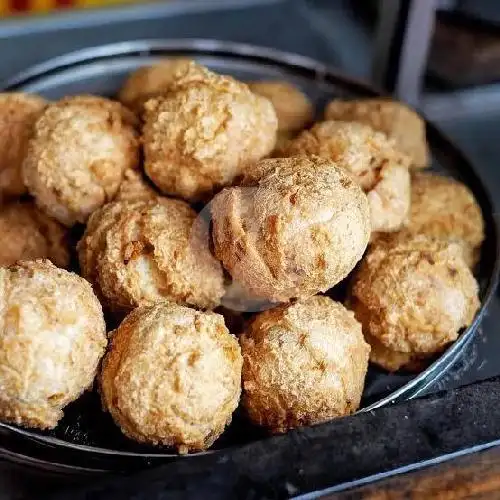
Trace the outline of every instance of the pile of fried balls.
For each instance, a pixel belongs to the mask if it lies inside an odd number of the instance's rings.
[[[220,437],[239,405],[249,421],[275,434],[351,414],[359,408],[369,361],[385,371],[420,371],[471,323],[479,307],[478,286],[472,272],[485,234],[481,211],[469,189],[458,181],[422,171],[430,163],[423,121],[412,109],[386,99],[334,100],[327,105],[320,122],[309,98],[293,85],[280,81],[243,82],[215,73],[190,59],[165,59],[130,75],[115,100],[91,95],[70,96],[54,102],[23,93],[0,93],[0,403],[0,421],[41,429],[55,428],[66,406],[96,384],[104,408],[127,437],[142,443],[171,447],[181,454],[207,449]],[[243,298],[264,300],[270,306],[244,319],[242,331],[230,331],[220,308],[229,283],[237,283]],[[323,294],[348,277],[348,291],[344,304]],[[197,214],[208,203],[210,220]],[[80,234],[77,246],[71,242],[74,233]],[[106,324],[120,325],[108,334]]]

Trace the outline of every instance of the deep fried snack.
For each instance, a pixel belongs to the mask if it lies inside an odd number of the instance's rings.
[[[409,158],[395,149],[393,141],[389,140],[383,133],[374,131],[371,127],[356,122],[326,121],[315,124],[310,130],[303,131],[296,139],[289,142],[282,152],[283,156],[316,155],[330,159],[346,170],[362,188],[367,195],[370,206],[372,231],[379,232],[397,231],[406,223],[410,208],[410,189]]]
[[[22,178],[21,166],[25,156],[29,139],[32,133],[34,123],[47,103],[43,98],[34,95],[19,93],[0,93],[0,197],[15,197],[23,194],[27,191]]]
[[[122,105],[104,98],[92,96],[76,96],[67,98],[47,106],[35,125],[34,131],[23,166],[23,177],[29,191],[35,198],[37,205],[49,215],[67,226],[72,226],[78,222],[84,223],[90,214],[114,197],[127,169],[136,167],[138,163],[139,145],[134,126],[136,122],[135,116]]]
[[[314,109],[310,100],[300,89],[286,81],[257,81],[249,83],[249,87],[253,92],[266,98],[273,104],[278,118],[278,132],[294,133],[302,130],[312,122],[314,114]]]
[[[374,339],[395,356],[400,353],[422,358],[440,351],[456,339],[461,328],[470,325],[479,306],[477,283],[463,259],[461,249],[452,243],[419,236],[412,239],[401,240],[395,239],[392,243],[376,244],[371,247],[353,279],[349,303],[362,325],[367,341]],[[390,370],[394,370],[410,361],[403,358],[391,360],[388,352],[384,352],[375,345],[372,361]]]
[[[243,357],[243,406],[253,423],[267,428],[274,433],[280,433],[296,427],[323,422],[333,418],[351,414],[358,408],[363,390],[370,348],[363,338],[361,326],[351,313],[343,305],[323,296],[316,296],[292,305],[281,306],[259,314],[240,338]]]
[[[161,195],[149,184],[140,171],[133,169],[129,169],[124,173],[124,177],[115,196],[113,201],[154,201]]]
[[[163,193],[179,196],[189,201],[207,200],[220,188],[230,184],[256,161],[266,156],[273,150],[276,141],[277,119],[273,106],[268,100],[252,93],[247,86],[228,77],[214,75],[208,80],[187,85],[179,85],[175,90],[160,98],[149,100],[145,106],[145,124],[143,130],[146,174]]]
[[[317,157],[297,157],[293,158],[263,160],[255,164],[244,180],[247,185],[225,189],[214,198],[212,205],[214,246],[216,255],[234,279],[253,295],[276,302],[283,302],[295,298],[305,298],[330,288],[346,277],[362,256],[370,236],[370,216],[367,198],[357,184],[339,167],[332,161]]]
[[[175,84],[184,84],[189,81],[202,81],[207,78],[210,73],[206,68],[187,58],[174,58],[170,59],[165,59],[153,65],[140,68],[129,75],[119,93],[118,99],[125,105],[140,115],[143,111],[144,105],[148,100],[162,95],[170,91]]]
[[[0,207],[0,267],[8,267],[20,260],[50,259],[57,267],[64,268],[69,265],[70,255],[66,229],[57,222],[53,220],[37,209],[33,202],[12,202]]]
[[[238,404],[241,391],[241,378],[242,358],[238,342],[228,331],[221,316],[214,313],[198,311],[170,303],[163,303],[148,307],[140,307],[132,312],[112,335],[112,345],[104,360],[100,377],[100,383],[103,406],[110,412],[115,422],[125,435],[140,442],[175,447],[181,453],[207,449],[223,432]]]
[[[426,137],[425,122],[417,113],[400,102],[380,98],[378,99],[350,100],[333,100],[326,106],[325,115],[325,120],[335,120],[356,121],[369,125],[374,129],[385,133],[389,138],[394,139],[398,148],[412,159],[412,168],[418,169],[427,167],[429,163],[429,155]]]
[[[105,305],[112,311],[126,312],[140,305],[147,305],[166,300],[203,308],[213,308],[218,305],[224,292],[222,268],[209,251],[207,227],[188,204],[180,200],[161,198],[156,201],[122,202],[111,203],[96,212],[90,217],[85,233],[78,245],[79,258],[83,276],[91,282]]]
[[[481,245],[484,239],[484,223],[480,207],[468,187],[453,179],[429,173],[418,173],[413,176],[411,190],[412,203],[410,219],[408,226],[405,230],[411,234],[421,234],[446,240],[458,242],[463,248],[467,263],[472,267],[478,260]]]
[[[0,420],[25,426],[45,429],[55,427],[63,415],[63,408],[78,397],[92,385],[98,365],[107,344],[106,332],[102,309],[89,284],[77,275],[57,268],[48,261],[38,260],[29,262],[22,262],[10,268],[0,268],[0,387]]]

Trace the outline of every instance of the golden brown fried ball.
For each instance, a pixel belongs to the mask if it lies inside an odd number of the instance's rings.
[[[210,253],[208,230],[205,224],[188,204],[180,200],[163,198],[156,201],[122,202],[111,203],[96,212],[90,217],[85,233],[78,245],[79,258],[83,276],[93,284],[98,294],[109,309],[118,312],[126,312],[140,305],[147,305],[166,300],[203,308],[213,308],[218,305],[224,292],[222,267]]]
[[[219,188],[230,184],[247,170],[256,161],[266,156],[273,150],[276,141],[277,119],[273,106],[268,100],[252,93],[247,86],[228,77],[214,75],[209,80],[179,87],[161,98],[149,100],[145,106],[145,122],[143,133],[146,173],[157,187],[164,193],[179,196],[189,201],[206,200]]]
[[[253,423],[267,428],[274,433],[284,432],[295,427],[313,424],[353,413],[358,408],[363,390],[370,348],[364,340],[360,325],[352,313],[341,304],[323,296],[316,296],[303,301],[269,310],[258,315],[240,339],[243,358],[243,406]]]
[[[276,302],[283,302],[295,298],[305,298],[330,288],[346,277],[362,256],[370,236],[370,216],[367,198],[357,184],[340,168],[332,161],[317,157],[297,157],[293,158],[263,160],[254,165],[246,181],[256,180],[256,184],[225,189],[214,198],[212,205],[214,246],[216,255],[234,279],[244,288],[256,296]]]
[[[100,380],[103,405],[126,436],[141,442],[174,447],[181,453],[207,449],[223,432],[238,404],[241,390],[241,376],[242,358],[238,342],[228,331],[221,316],[214,313],[201,312],[170,303],[162,303],[154,306],[136,308],[112,334],[112,345],[104,360]]]
[[[139,114],[143,111],[144,105],[147,100],[160,96],[170,91],[175,84],[185,83],[188,81],[197,81],[204,80],[210,72],[207,69],[192,60],[184,58],[174,58],[170,59],[165,59],[153,65],[140,68],[132,73],[125,82],[119,93],[118,99],[125,105]]]
[[[57,267],[64,268],[69,265],[70,255],[66,229],[58,223],[39,211],[32,202],[12,202],[0,207],[0,267],[8,267],[20,260],[50,259]]]
[[[362,188],[367,195],[370,206],[372,231],[377,232],[385,232],[396,231],[404,225],[408,218],[410,207],[410,189],[409,158],[394,149],[394,143],[382,133],[374,131],[371,127],[356,122],[326,121],[315,124],[310,130],[304,131],[284,148],[283,156],[316,155],[330,159],[346,170]]]
[[[300,89],[286,81],[259,81],[249,83],[249,87],[253,92],[266,98],[273,104],[278,118],[278,132],[292,133],[297,132],[302,130],[312,122],[314,114],[314,109],[310,100]]]
[[[472,267],[478,259],[481,245],[484,239],[484,223],[481,210],[472,193],[465,185],[453,179],[429,173],[418,173],[413,176],[411,189],[412,203],[409,225],[405,230],[411,234],[422,234],[433,237],[458,242],[463,248],[468,264]]]
[[[107,344],[105,325],[101,307],[89,284],[77,275],[57,268],[48,261],[39,260],[22,262],[10,268],[0,268],[0,400],[0,420],[29,427],[54,428],[63,415],[63,408],[78,397],[92,385],[98,365]]]
[[[477,283],[465,262],[460,247],[448,242],[419,236],[412,239],[402,240],[395,239],[392,244],[376,244],[372,246],[353,278],[350,302],[357,318],[362,324],[367,341],[374,339],[385,349],[396,355],[401,353],[421,358],[440,351],[457,338],[459,330],[470,325],[479,306]],[[404,356],[397,361],[389,359],[389,353],[375,347],[372,361],[390,370],[395,370],[406,363]]]
[[[147,181],[139,170],[129,169],[124,173],[124,177],[115,196],[113,201],[152,201],[157,200],[160,195]]]
[[[429,155],[426,138],[425,122],[417,113],[402,103],[381,98],[376,99],[352,100],[347,101],[335,99],[326,106],[325,115],[325,120],[335,120],[356,121],[369,125],[374,129],[382,132],[395,141],[398,148],[412,159],[412,168],[426,168],[429,163]]]
[[[23,166],[24,181],[39,207],[49,215],[67,226],[71,226],[78,222],[84,223],[90,214],[115,196],[126,170],[137,166],[139,149],[138,139],[134,130],[135,118],[131,112],[120,104],[101,97],[89,96],[77,96],[66,98],[58,102],[48,105],[36,123]]]
[[[26,188],[22,176],[21,167],[26,153],[28,142],[32,133],[34,123],[47,103],[43,98],[34,95],[19,93],[0,93],[0,197],[15,197],[26,193]]]

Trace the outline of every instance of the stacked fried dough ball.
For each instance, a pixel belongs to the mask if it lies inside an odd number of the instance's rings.
[[[315,108],[299,88],[282,81],[251,82],[248,86],[230,77],[218,75],[189,59],[160,60],[130,75],[116,101],[95,96],[72,96],[53,102],[23,94],[0,94],[0,197],[7,199],[0,209],[0,420],[30,427],[54,428],[68,405],[97,380],[103,407],[126,436],[144,444],[168,446],[182,454],[207,449],[223,432],[240,402],[247,420],[275,434],[351,414],[360,406],[369,359],[384,370],[419,370],[469,326],[479,306],[478,287],[472,273],[485,234],[481,211],[469,190],[457,181],[412,170],[428,165],[424,121],[400,103],[383,100],[331,101],[324,121],[313,124]],[[323,295],[353,273],[345,305]],[[81,278],[68,270],[76,246]],[[108,345],[102,306],[113,327]],[[200,214],[188,203],[211,201]],[[259,313],[249,319],[239,313],[246,308]]]

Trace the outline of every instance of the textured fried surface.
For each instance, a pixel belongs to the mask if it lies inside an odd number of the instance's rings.
[[[67,237],[67,230],[57,222],[53,220],[37,209],[33,202],[12,202],[0,207],[0,267],[8,267],[20,260],[33,260],[46,258],[52,261],[57,267],[64,268],[69,265],[70,254]]]
[[[389,138],[394,139],[399,149],[412,158],[412,168],[426,168],[429,163],[429,154],[426,139],[425,123],[419,115],[411,109],[399,102],[383,99],[367,99],[363,100],[333,100],[326,106],[325,115],[326,120],[336,120],[357,121],[368,125],[378,131],[384,132]]]
[[[224,292],[222,267],[209,252],[209,238],[206,225],[186,203],[180,200],[163,198],[155,202],[116,202],[108,204],[91,216],[84,235],[78,245],[79,258],[83,276],[91,282],[104,302],[111,310],[125,312],[139,305],[150,305],[157,302],[167,300],[204,308],[217,307]]]
[[[214,313],[206,313],[169,303],[135,309],[112,335],[112,345],[103,363],[100,383],[103,405],[110,413],[125,435],[138,441],[175,447],[182,453],[207,449],[224,430],[238,404],[241,390],[241,376],[242,358],[238,342],[226,329],[222,316]]]
[[[161,195],[149,184],[140,171],[133,169],[129,169],[123,173],[125,174],[113,201],[128,201],[132,202],[137,201],[151,201],[155,200]]]
[[[30,427],[54,428],[63,414],[62,410],[66,405],[80,396],[82,392],[92,385],[100,359],[104,353],[107,341],[102,309],[89,284],[77,275],[58,269],[47,261],[40,260],[29,262],[22,262],[11,268],[0,268],[0,420]]]
[[[325,121],[316,124],[309,130],[303,132],[282,149],[283,156],[316,155],[332,160],[351,174],[367,195],[370,206],[372,231],[376,232],[395,231],[401,228],[408,218],[410,207],[410,175],[408,170],[410,163],[409,158],[395,150],[393,141],[389,140],[385,134],[373,130],[370,126],[355,122]]]
[[[314,109],[312,103],[304,93],[297,87],[285,81],[258,81],[249,83],[250,88],[253,92],[266,98],[272,103],[275,109],[278,120],[278,131],[291,133],[300,131],[312,122],[314,114]]]
[[[130,74],[119,93],[118,99],[125,105],[140,115],[143,111],[144,104],[148,100],[162,95],[168,92],[176,84],[181,82],[202,80],[206,78],[208,70],[189,59],[181,58],[174,58],[172,59],[165,59],[154,65],[143,67]]]
[[[30,142],[27,155],[23,164],[23,176],[29,191],[35,197],[37,205],[49,215],[70,227],[78,222],[85,222],[90,214],[115,196],[126,170],[137,166],[139,149],[138,139],[134,130],[135,116],[121,104],[103,98],[91,96],[76,96],[67,98],[47,106],[35,125],[33,138]]]
[[[481,210],[470,190],[463,184],[453,179],[429,173],[418,173],[413,176],[411,189],[412,203],[410,221],[406,231],[412,234],[422,234],[447,240],[456,240],[462,245],[469,265],[473,266],[478,259],[480,247],[484,239],[484,223]]]
[[[257,184],[225,189],[212,200],[213,236],[216,255],[234,279],[254,295],[273,301],[287,301],[292,298],[304,298],[333,287],[351,271],[363,254],[370,236],[370,218],[368,202],[362,190],[344,171],[329,160],[316,157],[297,157],[283,159],[263,160],[254,165],[244,182]]]
[[[0,93],[0,198],[19,196],[27,191],[23,181],[21,169],[26,152],[28,142],[33,130],[33,125],[46,104],[45,100],[38,96],[20,93]]]
[[[358,408],[363,390],[370,348],[363,338],[361,326],[343,305],[323,296],[315,296],[307,300],[269,310],[258,315],[240,339],[243,357],[243,405],[250,418],[255,424],[264,426],[274,432],[283,432],[295,427],[317,423],[352,413]]]
[[[146,173],[158,188],[166,194],[176,195],[191,201],[206,200],[219,188],[230,184],[256,161],[273,151],[276,141],[277,119],[273,106],[268,100],[252,93],[247,86],[228,77],[213,75],[206,81],[177,86],[175,90],[161,98],[149,100],[146,104],[145,121],[143,132]]]
[[[390,244],[376,244],[372,246],[353,278],[350,303],[368,339],[374,338],[386,348],[393,351],[418,355],[429,355],[439,351],[457,338],[460,329],[470,325],[479,306],[477,283],[465,262],[460,247],[444,241],[419,236],[412,239],[402,240],[396,239]],[[377,359],[372,360],[392,370],[389,362],[384,363]]]

